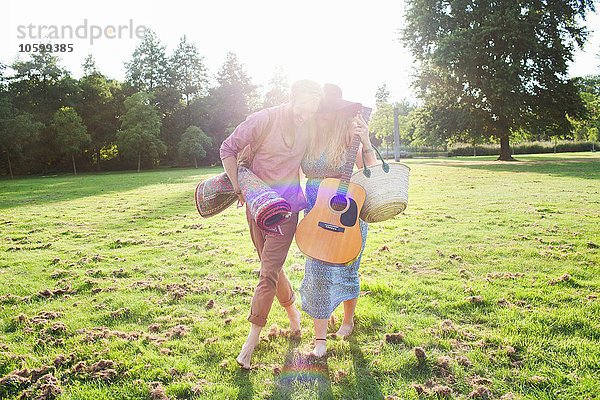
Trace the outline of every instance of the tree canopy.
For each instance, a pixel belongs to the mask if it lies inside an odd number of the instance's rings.
[[[152,95],[143,92],[139,92],[125,99],[125,104],[126,112],[123,117],[121,123],[121,128],[117,133],[117,143],[125,158],[132,160],[137,160],[137,170],[140,171],[142,158],[146,159],[149,163],[155,163],[166,151],[166,147],[159,137],[161,122],[160,116],[157,109],[152,103]]]
[[[79,153],[86,146],[91,142],[90,136],[87,132],[87,129],[81,118],[73,108],[69,107],[61,107],[54,115],[50,127],[55,136],[56,143],[62,154],[65,154],[71,157],[74,174],[77,174],[75,158],[75,154]]]
[[[470,0],[407,0],[406,25],[402,33],[402,40],[411,50],[418,64],[416,87],[424,103],[418,119],[421,129],[448,140],[479,137],[499,139],[501,144],[500,160],[510,160],[509,138],[512,132],[522,129],[533,131],[543,130],[551,134],[571,130],[569,116],[577,118],[586,112],[574,82],[567,77],[568,62],[572,60],[575,47],[583,45],[588,33],[580,23],[586,12],[594,9],[594,0],[526,1],[502,0],[487,2],[477,2]]]

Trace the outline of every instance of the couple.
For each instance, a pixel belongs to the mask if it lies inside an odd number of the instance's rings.
[[[232,183],[241,204],[245,202],[238,183],[237,156],[246,146],[261,142],[258,148],[252,148],[254,156],[250,169],[291,205],[291,215],[280,227],[281,234],[261,231],[246,207],[246,212],[251,237],[260,259],[261,264],[259,280],[252,299],[249,320],[251,324],[250,332],[236,360],[245,370],[251,367],[251,358],[275,297],[286,310],[293,335],[300,335],[300,313],[295,304],[295,295],[291,285],[282,268],[297,227],[299,212],[305,208],[307,213],[314,205],[320,181],[328,177],[339,178],[351,139],[356,133],[360,136],[362,152],[368,165],[376,163],[365,120],[359,114],[361,104],[343,100],[341,88],[331,84],[320,85],[310,80],[301,80],[292,84],[289,102],[251,114],[221,145],[220,156],[225,170]],[[303,310],[314,318],[315,342],[314,355],[323,356],[326,352],[326,335],[328,320],[335,308],[343,302],[344,318],[337,335],[348,336],[353,330],[353,318],[359,292],[358,271],[360,256],[353,263],[333,266],[307,257],[304,278],[300,289]],[[300,170],[307,175],[306,198],[300,186]],[[361,220],[360,225],[364,249],[368,225]],[[362,168],[362,157],[357,156],[357,166]]]

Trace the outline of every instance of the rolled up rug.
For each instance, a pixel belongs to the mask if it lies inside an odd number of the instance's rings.
[[[290,204],[247,168],[239,166],[238,171],[238,179],[240,187],[249,208],[251,216],[262,230],[281,234],[280,226],[291,214],[291,208]],[[233,190],[233,186],[227,174],[224,172],[198,184],[195,191],[196,207],[201,216],[207,218],[218,214],[235,202],[237,197]]]
[[[233,192],[233,187],[226,173],[224,172],[220,174],[199,183],[196,187],[195,193],[196,207],[201,216],[207,218],[215,215],[227,208],[237,200],[237,195]]]
[[[277,233],[281,234],[280,226],[285,220],[291,216],[291,208],[290,204],[247,168],[239,166],[238,169],[238,179],[240,187],[249,208],[251,216],[256,222],[260,229],[269,232]]]

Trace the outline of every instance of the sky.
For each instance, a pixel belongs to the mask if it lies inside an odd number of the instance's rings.
[[[398,40],[403,24],[403,1],[311,0],[296,1],[272,0],[168,1],[124,1],[108,0],[91,2],[66,0],[53,2],[36,0],[25,1],[8,0],[0,17],[0,62],[10,65],[16,58],[27,59],[29,53],[19,51],[21,45],[40,42],[37,37],[40,27],[46,35],[55,27],[67,26],[86,38],[50,39],[51,44],[72,44],[73,52],[60,54],[62,64],[77,78],[81,76],[83,59],[91,52],[100,71],[111,78],[125,80],[124,62],[129,60],[139,41],[134,32],[140,26],[152,29],[166,47],[167,55],[172,52],[183,35],[195,43],[210,73],[216,74],[229,51],[235,52],[254,82],[264,91],[276,71],[282,71],[290,83],[297,79],[308,78],[321,83],[328,82],[338,84],[343,90],[344,98],[373,106],[376,89],[386,82],[391,101],[416,100],[411,85],[413,71],[411,55]],[[586,25],[592,32],[584,49],[577,51],[569,72],[572,77],[600,72],[600,32],[600,11],[589,15]],[[101,29],[109,32],[91,43],[90,36]],[[108,27],[122,25],[128,28],[121,28],[121,37],[109,38],[119,34]],[[32,36],[27,28],[33,24]]]

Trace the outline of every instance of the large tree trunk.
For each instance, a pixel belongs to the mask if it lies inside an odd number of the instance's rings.
[[[509,135],[507,129],[500,137],[500,155],[498,159],[496,160],[503,161],[515,161],[515,160],[511,155],[511,151],[509,141]]]
[[[10,159],[10,155],[7,150],[7,155],[8,163],[9,173],[12,180],[14,178],[12,168]]]
[[[195,166],[196,170],[198,168],[197,159],[198,158],[194,157]]]
[[[138,152],[138,161],[137,172],[140,172],[141,160],[141,152]]]
[[[77,175],[76,166],[74,155],[73,153],[72,156],[72,160],[74,175]]]
[[[97,171],[99,172],[101,171],[100,164],[100,156],[101,158],[100,148],[98,148],[97,151]]]

